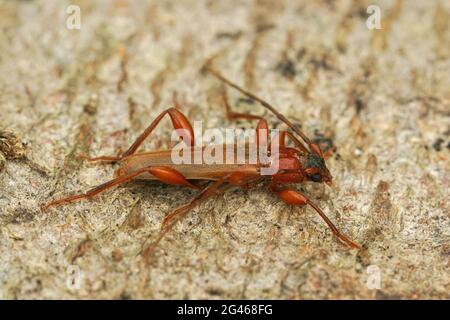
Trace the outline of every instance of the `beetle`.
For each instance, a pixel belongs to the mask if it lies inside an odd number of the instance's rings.
[[[276,136],[275,140],[259,133],[268,131],[268,122],[263,117],[247,113],[237,113],[231,110],[225,90],[222,96],[222,100],[228,119],[237,119],[256,120],[257,146],[269,145],[269,149],[276,142],[278,148],[277,155],[278,159],[276,172],[271,175],[262,175],[261,170],[271,165],[267,160],[258,159],[257,163],[223,164],[174,164],[172,160],[172,150],[137,152],[139,147],[158,125],[165,116],[169,116],[174,129],[184,131],[184,141],[187,145],[187,152],[193,153],[204,147],[195,145],[194,131],[190,122],[184,114],[176,108],[172,107],[160,113],[125,152],[118,156],[102,156],[88,159],[92,161],[105,161],[118,163],[119,167],[115,173],[115,178],[96,187],[84,193],[70,196],[49,202],[43,206],[44,211],[51,207],[83,199],[89,199],[110,188],[136,179],[155,180],[172,185],[178,185],[199,190],[198,194],[188,203],[176,209],[165,217],[162,222],[160,231],[155,241],[148,246],[144,246],[142,253],[146,260],[164,236],[173,226],[193,208],[206,199],[223,191],[230,186],[248,188],[252,183],[265,182],[270,190],[289,205],[302,206],[308,205],[316,211],[337,238],[351,248],[361,249],[360,245],[354,242],[337,228],[321,209],[304,194],[289,185],[294,184],[300,184],[309,181],[316,183],[324,183],[331,186],[332,176],[326,165],[323,154],[319,146],[311,141],[298,127],[293,125],[288,119],[267,102],[229,80],[211,66],[206,66],[207,71],[228,86],[235,89],[252,100],[256,101],[271,112],[292,131],[283,130]],[[203,188],[195,181],[211,181]],[[287,146],[287,138],[291,141],[294,147]]]

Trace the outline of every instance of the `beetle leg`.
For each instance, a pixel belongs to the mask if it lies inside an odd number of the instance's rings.
[[[223,103],[226,113],[227,118],[231,120],[241,119],[252,120],[259,120],[257,127],[257,139],[259,139],[258,131],[262,129],[267,129],[267,139],[265,142],[266,144],[269,138],[267,121],[262,117],[257,115],[253,115],[248,113],[239,113],[232,111],[229,103],[226,86],[223,91],[222,97]],[[283,130],[279,134],[279,147],[285,147],[286,137],[291,139],[297,147],[305,153],[308,153],[308,151],[302,142],[294,136],[291,132]]]
[[[229,86],[235,89],[248,97],[258,102],[265,108],[272,112],[277,118],[283,122],[297,134],[301,137],[304,142],[308,145],[310,151],[323,158],[323,154],[320,148],[317,144],[312,142],[297,126],[295,126],[283,115],[274,107],[264,100],[255,95],[241,87],[235,83],[226,78],[216,70],[212,68],[208,63],[205,67],[212,74],[220,80]]]
[[[104,183],[91,189],[85,193],[70,196],[52,201],[42,206],[44,211],[50,207],[72,202],[83,199],[89,199],[98,194],[114,186],[125,183],[144,173],[149,173],[156,177],[159,180],[167,184],[180,185],[198,189],[199,188],[191,183],[180,173],[172,168],[164,167],[155,167],[145,167],[125,175],[119,176],[114,179]]]
[[[227,178],[227,182],[234,186],[237,186],[244,189],[250,189],[251,183],[258,181],[262,177],[258,174],[254,175],[254,174],[245,173],[237,171],[229,174],[229,177]]]
[[[301,141],[298,140],[291,132],[283,130],[282,132],[281,130],[278,136],[280,149],[281,148],[286,147],[286,138],[289,138],[293,141],[294,145],[298,147],[303,153],[307,154],[309,152],[308,151]]]
[[[193,199],[189,203],[182,206],[176,209],[172,212],[165,216],[161,225],[160,231],[155,241],[153,241],[149,246],[144,246],[141,252],[145,263],[147,264],[150,257],[154,251],[156,247],[166,234],[172,229],[176,222],[185,216],[189,211],[202,202],[211,196],[215,194],[219,187],[223,185],[227,181],[229,174],[211,184],[205,188]]]
[[[119,184],[125,183],[131,180],[137,176],[143,173],[148,171],[148,168],[144,168],[139,170],[138,170],[127,175],[121,176],[97,186],[91,189],[85,193],[66,197],[61,199],[54,200],[42,206],[42,208],[45,212],[49,207],[73,202],[82,199],[88,199],[110,188]]]
[[[167,114],[169,115],[173,126],[175,130],[183,130],[182,134],[185,142],[190,146],[194,146],[194,135],[192,127],[189,121],[185,115],[174,107],[167,109],[158,115],[152,122],[139,136],[129,148],[122,154],[118,156],[102,156],[91,158],[87,158],[91,161],[111,161],[113,162],[118,161],[125,157],[135,153],[138,148],[157,126],[164,116]]]
[[[228,100],[228,97],[226,88],[225,87],[222,96],[222,98],[223,104],[225,108],[227,118],[230,120],[244,119],[249,120],[259,120],[258,123],[256,130],[257,132],[257,139],[259,139],[259,133],[258,135],[259,130],[265,129],[267,131],[267,135],[266,142],[268,141],[268,124],[266,120],[262,117],[257,115],[253,115],[248,113],[238,113],[231,110],[231,107]]]
[[[246,119],[247,120],[260,120],[264,118],[262,117],[257,115],[253,115],[248,113],[238,113],[233,111],[229,103],[226,87],[224,87],[222,95],[222,102],[225,109],[227,118],[230,120]]]
[[[129,149],[122,154],[122,158],[129,155],[133,154],[137,149],[150,134],[155,128],[166,114],[169,114],[174,128],[176,130],[184,130],[186,135],[186,141],[189,146],[194,146],[194,135],[192,127],[189,121],[185,115],[175,108],[169,108],[161,113],[144,131],[136,140],[130,147]]]
[[[259,120],[256,129],[256,142],[258,147],[258,151],[261,147],[264,148],[268,148],[269,134],[268,124],[267,120],[260,116],[247,113],[239,113],[232,111],[231,107],[228,100],[227,91],[225,87],[222,94],[222,99],[225,109],[227,118],[230,120],[244,119],[249,120]],[[261,133],[261,130],[266,133],[265,134]]]
[[[337,238],[348,245],[349,247],[354,248],[361,249],[360,245],[355,243],[351,240],[345,235],[341,233],[338,229],[331,221],[323,212],[320,208],[304,195],[296,190],[290,189],[276,190],[273,186],[272,188],[285,203],[292,205],[298,205],[302,206],[307,205],[311,206],[320,216],[325,222]]]
[[[196,189],[200,188],[190,182],[178,171],[170,167],[159,166],[157,167],[153,167],[147,170],[151,174],[155,177],[160,181],[167,184],[176,185],[180,185]]]

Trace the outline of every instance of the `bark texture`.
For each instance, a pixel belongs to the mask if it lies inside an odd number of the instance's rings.
[[[450,130],[450,2],[446,1],[268,1],[0,1],[0,261],[0,298],[275,298],[359,298],[378,299],[401,298],[450,298],[449,134]],[[132,183],[112,190],[94,199],[41,212],[39,205],[49,200],[88,189],[113,177],[114,166],[91,165],[79,159],[79,155],[113,155],[125,150],[150,121],[177,99],[191,120],[204,120],[204,127],[252,127],[254,122],[226,122],[220,98],[221,83],[200,71],[204,61],[212,58],[216,69],[268,101],[325,146],[335,146],[334,156],[327,161],[334,178],[333,188],[307,184],[300,186],[349,237],[364,245],[364,251],[351,251],[337,242],[313,210],[289,207],[265,190],[232,190],[199,206],[162,241],[151,264],[145,268],[138,254],[144,241],[154,239],[164,215],[193,198],[195,191],[155,183]],[[283,127],[272,115],[234,91],[228,91],[232,108],[266,116],[274,127]],[[147,150],[169,147],[170,122],[165,120],[145,146]],[[381,8],[382,30],[368,30],[366,7],[376,3]],[[73,3],[81,8],[81,29],[67,29],[67,7]],[[377,288],[377,271],[382,282]]]

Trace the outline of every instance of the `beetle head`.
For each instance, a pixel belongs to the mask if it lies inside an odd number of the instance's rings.
[[[326,184],[331,186],[332,178],[331,174],[326,166],[324,159],[319,155],[315,153],[309,153],[306,160],[305,167],[305,173],[307,174],[308,180],[319,183],[325,182]]]

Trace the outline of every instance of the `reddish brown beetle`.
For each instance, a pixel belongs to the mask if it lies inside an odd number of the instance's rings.
[[[314,209],[326,223],[337,238],[352,248],[362,248],[342,233],[341,233],[319,207],[303,194],[287,185],[309,181],[331,185],[332,177],[325,163],[322,151],[318,145],[314,143],[297,127],[268,103],[230,81],[215,70],[208,67],[208,71],[226,84],[232,87],[269,110],[280,120],[288,126],[292,131],[280,131],[276,138],[278,149],[278,171],[272,175],[261,175],[261,169],[270,165],[259,159],[257,163],[253,164],[248,161],[240,164],[174,164],[171,155],[173,150],[145,152],[136,152],[139,147],[157,126],[164,116],[169,116],[175,129],[182,129],[185,133],[185,141],[189,146],[189,152],[193,153],[203,146],[195,146],[194,131],[188,119],[177,108],[170,108],[160,113],[128,149],[120,156],[104,156],[89,159],[93,161],[104,161],[117,162],[119,166],[114,179],[104,183],[84,193],[52,201],[44,205],[44,209],[82,199],[88,199],[114,186],[128,182],[134,179],[151,179],[174,185],[180,185],[200,190],[199,194],[189,203],[175,210],[164,218],[159,235],[155,241],[143,250],[144,257],[148,257],[155,247],[176,222],[183,217],[195,206],[209,197],[224,190],[226,186],[233,185],[247,188],[251,183],[266,181],[270,190],[274,192],[287,204],[304,206],[308,205]],[[260,132],[268,132],[268,122],[260,116],[232,112],[225,93],[223,99],[229,119],[238,119],[257,120],[256,132],[258,137]],[[264,144],[271,146],[274,141],[264,136],[257,141],[258,148]],[[197,180],[210,180],[210,184],[203,188],[196,184]],[[295,147],[288,147],[286,141],[289,137]]]

